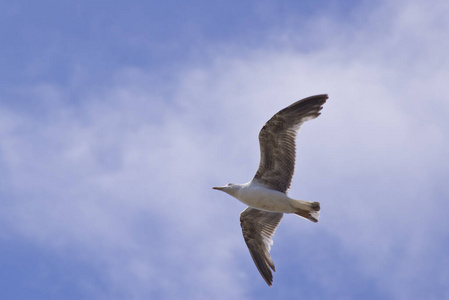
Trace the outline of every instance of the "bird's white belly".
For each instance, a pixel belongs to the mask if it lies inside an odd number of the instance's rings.
[[[268,211],[289,213],[294,212],[294,208],[289,204],[291,200],[286,194],[259,186],[252,186],[250,185],[241,189],[240,189],[236,196],[237,199],[249,206],[259,209]]]

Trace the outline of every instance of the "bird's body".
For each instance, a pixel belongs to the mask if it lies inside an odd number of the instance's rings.
[[[282,218],[284,213],[294,213],[313,222],[318,222],[320,207],[320,203],[293,199],[287,196],[287,192],[290,186],[294,171],[296,152],[296,136],[301,126],[304,122],[318,117],[322,108],[328,97],[327,95],[316,95],[298,101],[278,112],[264,125],[259,134],[259,138],[261,157],[259,167],[253,179],[245,184],[231,184],[221,187],[214,187],[214,189],[223,191],[249,206],[240,215],[240,222],[244,238],[255,264],[267,284],[271,286],[273,278],[271,270],[275,271],[275,267],[269,252],[272,244],[272,237]]]
[[[290,203],[293,199],[291,199],[285,194],[278,191],[267,188],[263,186],[256,181],[251,181],[251,182],[241,185],[241,188],[237,190],[235,197],[236,198],[245,204],[251,207],[266,211],[273,211],[278,212],[289,213],[294,211],[294,209]]]
[[[230,194],[243,203],[251,207],[266,211],[288,213],[296,213],[299,208],[308,209],[307,201],[296,200],[289,197],[284,193],[269,188],[261,184],[257,180],[253,180],[245,184],[232,184],[235,188]]]

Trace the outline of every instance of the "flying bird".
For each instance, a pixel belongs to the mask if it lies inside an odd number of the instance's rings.
[[[290,187],[294,171],[296,152],[296,136],[303,123],[319,116],[323,105],[329,97],[325,94],[308,97],[296,102],[278,112],[264,125],[259,134],[260,152],[260,162],[259,167],[254,177],[250,182],[243,184],[236,184],[230,183],[225,186],[212,188],[225,192],[249,206],[240,214],[240,223],[244,239],[254,262],[260,273],[268,285],[272,286],[273,278],[271,270],[275,271],[275,266],[270,254],[270,250],[273,243],[272,238],[282,218],[284,213],[292,213],[316,223],[319,217],[320,203],[293,199],[287,196],[287,192]]]

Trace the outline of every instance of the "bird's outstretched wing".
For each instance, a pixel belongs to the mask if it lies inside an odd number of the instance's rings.
[[[309,97],[298,101],[276,113],[262,128],[259,134],[259,138],[261,157],[259,167],[253,179],[270,188],[285,193],[290,187],[295,165],[296,147],[296,139],[297,133],[304,122],[315,118],[319,116],[323,105],[329,97],[326,94]]]
[[[270,250],[273,243],[272,238],[278,225],[283,217],[283,213],[269,212],[260,210],[249,207],[240,214],[240,224],[242,228],[243,236],[254,262],[260,273],[268,285],[272,286],[273,276],[270,268],[275,272],[275,267],[272,259],[270,255]]]

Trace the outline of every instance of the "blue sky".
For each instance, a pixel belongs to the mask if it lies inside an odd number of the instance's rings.
[[[110,1],[106,4],[87,1],[3,1],[0,5],[0,79],[0,296],[4,299],[449,299],[449,273],[448,168],[449,101],[446,87],[449,76],[449,5],[444,1],[348,1],[322,1],[196,1],[192,2]],[[264,123],[276,112],[300,98],[327,92],[330,97],[319,118],[305,124],[299,133],[297,168],[289,195],[294,198],[321,202],[321,220],[316,225],[294,216],[285,216],[275,235],[272,256],[277,267],[272,288],[267,287],[253,263],[240,232],[239,214],[245,207],[233,198],[212,190],[212,186],[251,180],[259,161],[257,134]]]

